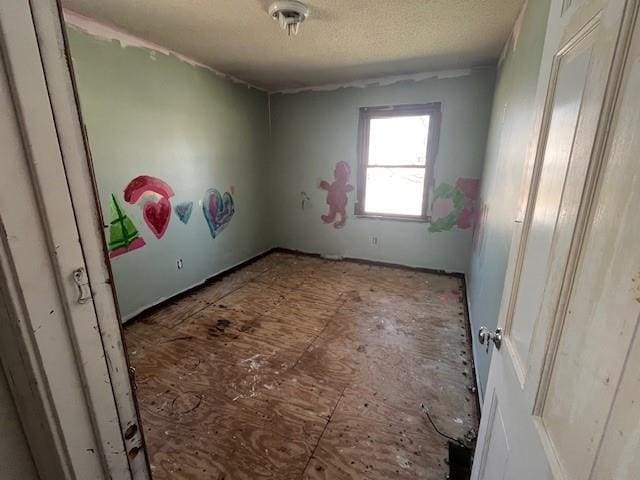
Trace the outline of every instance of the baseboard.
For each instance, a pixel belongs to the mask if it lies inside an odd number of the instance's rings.
[[[471,346],[473,361],[477,397],[477,401],[481,412],[482,412],[484,393],[483,387],[480,381],[478,370],[476,367],[478,355],[477,344],[473,341],[474,335],[474,323],[472,322],[471,313],[470,296],[468,290],[468,283],[469,285],[465,274],[464,283],[465,301],[466,311],[470,332]]]
[[[122,323],[125,324],[133,321],[140,316],[161,308],[167,304],[189,294],[194,290],[213,282],[218,281],[228,275],[274,252],[286,253],[288,254],[313,257],[322,258],[322,254],[281,247],[271,247],[254,256],[242,261],[199,282],[183,289],[170,296],[141,308],[126,316],[122,316]],[[457,272],[452,272],[422,267],[410,266],[402,264],[380,261],[362,258],[346,257],[341,257],[339,261],[345,261],[349,262],[404,269],[440,275],[456,276],[464,279],[464,274]]]
[[[378,266],[395,268],[416,271],[438,275],[452,276],[464,279],[464,273],[424,267],[407,265],[398,263],[388,262],[372,259],[357,257],[344,257],[340,256],[339,258],[326,257],[322,254],[318,253],[282,247],[274,247],[271,251],[297,255],[314,257],[319,258],[324,258],[328,260],[343,261],[354,263],[366,264]]]
[[[169,297],[160,299],[156,302],[146,306],[126,316],[122,317],[122,323],[125,324],[136,319],[135,318],[162,308],[168,303],[175,301],[191,293],[195,290],[203,287],[208,284],[218,281],[236,271],[255,262],[271,253],[275,248],[268,248],[260,253],[237,263],[201,281],[175,293]]]

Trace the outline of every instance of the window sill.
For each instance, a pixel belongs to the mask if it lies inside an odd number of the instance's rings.
[[[412,216],[392,215],[363,214],[355,214],[355,217],[359,219],[381,220],[388,221],[398,221],[402,222],[423,223],[431,223],[431,217],[416,217]]]

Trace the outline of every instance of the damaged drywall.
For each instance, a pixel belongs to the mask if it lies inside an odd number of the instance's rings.
[[[67,9],[63,9],[64,19],[67,26],[68,27],[80,30],[84,33],[105,40],[118,42],[122,48],[132,47],[145,49],[148,53],[151,59],[156,59],[158,54],[172,56],[192,66],[206,69],[214,74],[232,82],[263,91],[264,90],[245,81],[219,71],[187,56],[135,36],[121,30],[113,26],[109,26],[94,19],[89,18]]]
[[[450,70],[419,72],[420,73],[380,77],[360,80],[344,83],[285,89],[272,92],[280,94],[293,94],[316,91],[316,92],[333,91],[345,88],[361,88],[390,86],[399,83],[406,83],[419,82],[430,79],[446,79],[462,77],[471,75],[473,70],[481,69],[485,67],[475,67],[474,69],[469,68]]]

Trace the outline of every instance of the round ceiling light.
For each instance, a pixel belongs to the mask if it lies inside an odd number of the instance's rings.
[[[308,17],[309,13],[308,7],[299,1],[291,0],[282,0],[276,1],[269,6],[269,14],[274,20],[278,21],[282,29],[286,31],[289,36],[297,35],[301,23]]]

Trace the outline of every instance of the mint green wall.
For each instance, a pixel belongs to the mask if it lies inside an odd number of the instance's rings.
[[[126,319],[143,309],[203,281],[209,277],[265,250],[272,245],[265,214],[266,177],[268,165],[268,96],[264,93],[229,81],[204,68],[196,67],[171,56],[137,47],[122,47],[119,42],[96,38],[70,25],[68,30],[84,120],[86,124],[105,221],[110,221],[109,198],[114,192],[148,245],[113,259],[112,265],[121,312]],[[175,193],[171,205],[193,199],[194,209],[190,221],[184,226],[173,213],[167,231],[161,239],[156,239],[143,220],[140,206],[125,203],[122,193],[128,182],[138,175],[149,175],[161,178],[172,186]],[[208,188],[217,188],[221,193],[228,190],[235,186],[235,215],[225,230],[215,240],[211,236],[198,202]],[[176,261],[183,258],[184,268],[178,271]]]
[[[513,42],[508,45],[506,57],[499,67],[481,191],[481,219],[473,249],[468,280],[469,305],[473,332],[477,331],[483,324],[493,331],[497,326],[502,292],[511,244],[513,225],[516,216],[527,146],[532,132],[535,100],[544,43],[550,0],[536,0],[528,2],[515,48]],[[486,385],[489,367],[490,357],[478,343],[474,335],[477,369],[482,391]]]
[[[356,184],[358,118],[360,107],[438,102],[443,104],[442,128],[435,174],[436,186],[444,181],[453,185],[458,177],[480,178],[484,156],[494,83],[494,69],[474,69],[469,75],[400,82],[392,85],[342,88],[331,91],[317,91],[292,94],[271,95],[271,120],[273,163],[272,176],[273,194],[272,215],[276,245],[309,252],[367,259],[460,272],[467,271],[472,239],[472,229],[430,233],[428,224],[398,221],[355,218],[353,214],[356,192],[349,194],[348,211],[350,216],[344,229],[337,230],[321,221],[320,216],[327,211],[326,193],[317,187],[319,179],[333,180],[333,170],[337,161],[345,161],[352,167],[351,184]],[[310,202],[302,209],[302,190],[310,197]],[[371,244],[372,235],[378,238],[378,245]]]

